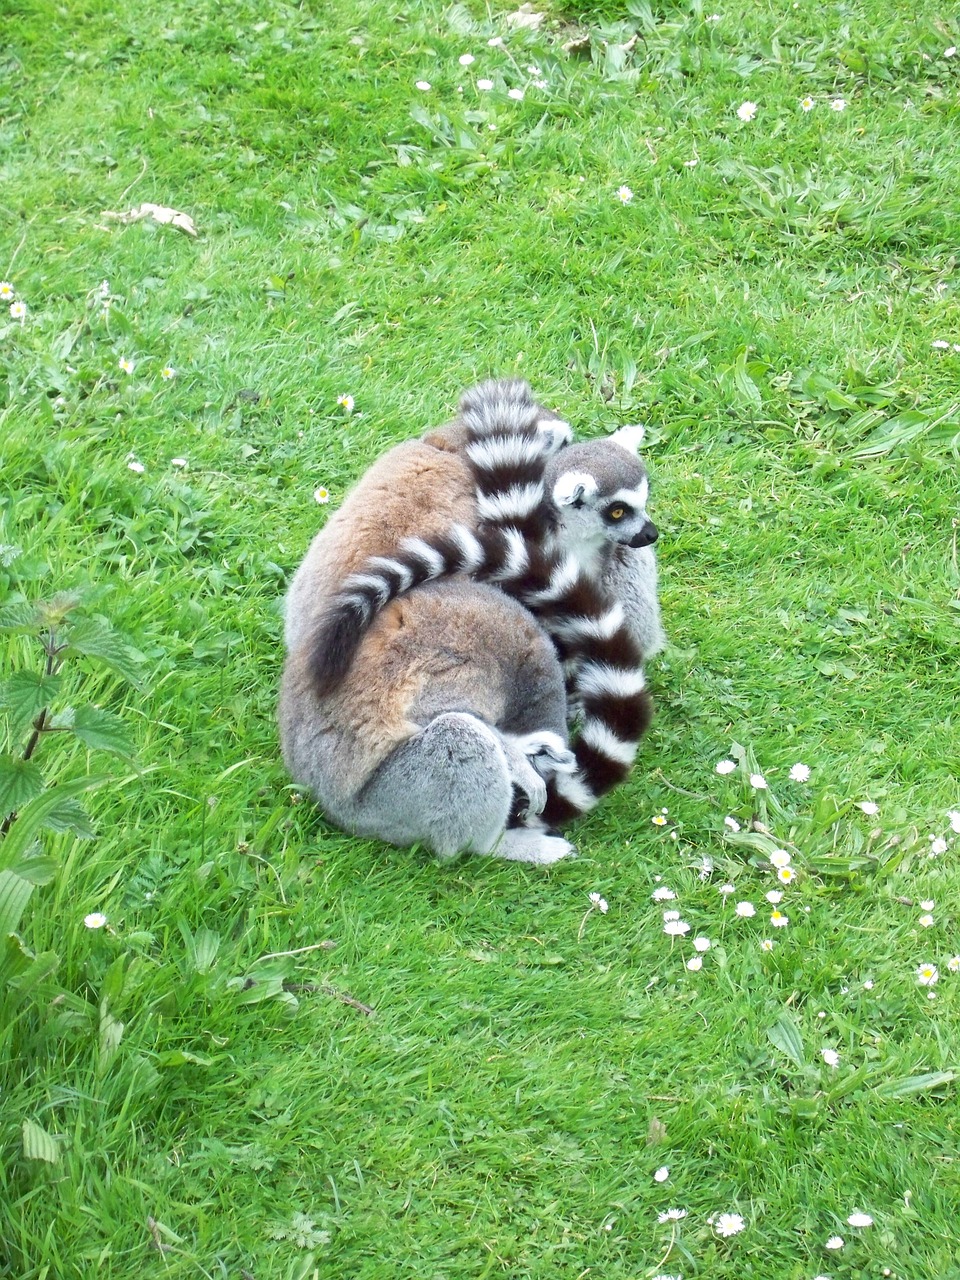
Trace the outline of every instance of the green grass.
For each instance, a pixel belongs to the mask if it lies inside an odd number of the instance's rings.
[[[0,995],[0,1274],[26,1280],[78,1277],[566,1277],[957,1278],[960,1016],[957,839],[945,815],[960,806],[958,504],[960,156],[960,26],[932,3],[745,4],[712,22],[699,3],[553,8],[539,32],[515,32],[481,5],[243,4],[34,3],[8,12],[0,89],[0,274],[29,308],[23,322],[0,311],[0,604],[76,590],[136,646],[140,688],[83,656],[67,665],[61,696],[119,714],[136,744],[136,765],[47,734],[35,756],[52,782],[113,769],[89,800],[98,838],[42,834],[57,871],[34,891],[21,926],[22,947],[53,958]],[[649,672],[659,712],[631,780],[574,830],[581,858],[548,872],[475,859],[448,866],[337,833],[287,784],[272,723],[281,658],[279,599],[323,512],[311,495],[324,484],[334,503],[381,451],[443,419],[472,380],[517,371],[585,437],[646,421],[670,648]],[[149,200],[191,214],[200,234],[102,218]],[[770,850],[784,845],[800,874],[781,902],[789,927],[769,925]],[[43,665],[39,645],[2,635],[3,677]],[[707,1219],[740,1212],[745,1231],[722,1240]],[[692,925],[686,939],[663,934],[665,906]],[[686,970],[697,934],[712,939],[700,971]],[[562,51],[577,33],[591,35],[587,57]],[[922,961],[940,966],[936,987],[917,984]],[[847,1227],[852,1210],[872,1214],[872,1228]],[[593,891],[610,903],[583,920]]]

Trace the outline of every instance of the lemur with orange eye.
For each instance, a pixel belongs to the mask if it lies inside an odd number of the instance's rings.
[[[462,849],[548,863],[573,851],[565,840],[546,831],[586,811],[628,771],[651,712],[641,663],[664,644],[656,591],[655,528],[646,513],[649,480],[636,452],[643,429],[626,428],[606,439],[565,447],[570,428],[536,404],[525,382],[486,383],[463,396],[457,421],[392,450],[369,471],[312,545],[291,585],[286,608],[287,663],[281,696],[280,725],[285,757],[294,777],[310,786],[329,816],[346,828],[401,844],[422,841],[443,857]],[[566,749],[564,719],[577,719],[573,753]],[[564,662],[565,678],[545,636],[525,620],[539,624]]]

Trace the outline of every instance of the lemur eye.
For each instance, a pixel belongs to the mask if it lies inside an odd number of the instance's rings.
[[[625,514],[625,508],[621,506],[617,506],[610,509],[607,513],[608,519],[615,521],[622,519]]]

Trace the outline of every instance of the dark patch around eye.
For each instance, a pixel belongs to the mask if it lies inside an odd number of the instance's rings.
[[[615,522],[619,522],[627,513],[627,508],[622,504],[616,504],[606,510],[605,514],[605,518],[610,521]]]

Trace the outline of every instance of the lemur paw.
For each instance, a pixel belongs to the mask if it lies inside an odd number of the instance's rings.
[[[574,772],[577,763],[573,752],[568,749],[562,737],[549,731],[539,731],[525,736],[519,740],[520,748],[538,774],[545,779],[549,779],[559,774],[566,774]]]
[[[570,425],[563,420],[551,417],[537,419],[536,428],[548,442],[547,447],[547,456],[552,456],[572,441],[572,431]]]

